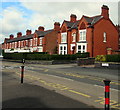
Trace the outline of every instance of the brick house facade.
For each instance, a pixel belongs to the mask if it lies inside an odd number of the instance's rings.
[[[55,52],[55,48],[57,47],[57,43],[58,33],[60,29],[60,24],[59,22],[55,22],[54,25],[54,29],[44,31],[44,27],[41,26],[37,28],[39,29],[34,31],[33,35],[31,30],[27,30],[25,35],[22,36],[22,33],[20,32],[17,33],[17,37],[13,38],[15,37],[12,35],[9,36],[9,38],[5,38],[4,42],[2,46],[5,50],[5,52],[32,52],[47,52],[51,54],[54,54]]]
[[[70,17],[70,21],[64,21],[61,27],[61,34],[58,41],[59,49],[59,54],[72,54],[80,52],[82,53],[85,52],[90,52],[90,56],[93,57],[94,57],[97,55],[102,55],[111,54],[112,50],[118,50],[118,33],[116,28],[112,22],[109,17],[109,9],[107,6],[103,5],[101,9],[101,14],[96,16],[91,17],[85,16],[83,15],[81,19],[79,20],[78,21],[76,15],[73,15],[73,13]]]
[[[11,34],[9,38],[5,38],[2,48],[5,49],[5,52],[47,52],[50,54],[57,54],[55,53],[62,54],[73,54],[77,53],[90,52],[90,56],[93,57],[95,57],[97,55],[101,55],[112,54],[112,51],[117,50],[118,50],[118,31],[116,27],[112,22],[109,17],[109,9],[107,6],[103,5],[101,8],[101,14],[96,16],[91,17],[85,16],[83,15],[81,19],[77,20],[77,16],[73,14],[71,14],[70,19],[69,21],[64,20],[60,28],[60,22],[55,22],[54,24],[54,28],[50,30],[44,30],[44,27],[41,26],[32,34],[31,30],[27,30],[26,33],[26,35],[22,35],[21,31],[17,33],[17,37],[14,38],[13,34],[12,36]]]

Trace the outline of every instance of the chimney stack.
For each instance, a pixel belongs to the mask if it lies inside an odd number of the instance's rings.
[[[60,31],[60,23],[59,22],[55,22],[54,25],[54,30],[56,31]]]
[[[101,15],[106,19],[109,19],[109,10],[108,6],[104,5],[103,5],[101,9],[102,9]]]
[[[43,26],[39,26],[38,29],[38,31],[44,31],[44,27]]]
[[[14,37],[14,35],[12,34],[8,37],[11,39],[15,38]]]
[[[27,29],[26,31],[26,35],[30,35],[32,32],[32,31]]]
[[[21,37],[22,35],[21,31],[20,33],[19,31],[17,34],[17,37]]]
[[[71,14],[70,18],[70,22],[76,22],[77,16],[75,14]]]

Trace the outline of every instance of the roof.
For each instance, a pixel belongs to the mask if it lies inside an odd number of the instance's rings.
[[[72,29],[77,28],[78,23],[79,25],[80,20],[76,21],[77,22],[72,22],[64,20],[65,24],[66,22],[67,28],[68,28]]]
[[[33,38],[33,34],[29,34],[31,35],[26,35],[19,37],[7,40],[6,43],[14,42],[18,41],[25,40]]]
[[[100,15],[97,16],[91,17],[84,16],[82,17],[86,19],[85,20],[89,23],[91,24],[89,25],[93,25],[92,26],[102,18],[104,17]]]
[[[35,33],[39,36],[37,37],[42,37],[49,33],[53,31],[53,29],[45,31],[35,31]]]
[[[11,39],[7,39],[6,42],[6,43],[15,42],[23,40],[32,39],[34,34],[29,34],[31,35],[23,35],[23,36]],[[47,34],[53,31],[53,29],[45,31],[36,31],[34,32],[38,34],[38,37],[43,37]]]

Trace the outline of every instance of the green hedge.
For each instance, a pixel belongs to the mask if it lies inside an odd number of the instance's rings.
[[[109,62],[120,62],[120,55],[106,55],[106,61]]]
[[[89,53],[87,52],[88,53],[84,53],[69,55],[60,55],[54,54],[56,55],[51,55],[44,53],[39,53],[35,52],[37,53],[4,53],[3,56],[4,59],[12,59],[19,60],[23,59],[30,60],[76,60],[78,58],[84,58],[89,57]]]
[[[120,62],[120,55],[118,54],[114,54],[116,55],[97,55],[95,59],[96,61],[109,62]]]

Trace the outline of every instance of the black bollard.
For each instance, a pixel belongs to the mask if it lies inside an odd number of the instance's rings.
[[[105,79],[107,80],[103,80],[105,85],[105,110],[110,110],[110,82],[112,81]]]
[[[21,66],[21,83],[23,83],[24,73],[24,66]]]

